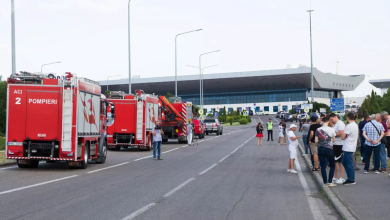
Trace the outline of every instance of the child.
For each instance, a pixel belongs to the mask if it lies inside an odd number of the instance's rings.
[[[279,137],[278,145],[280,145],[281,144],[284,137],[283,133],[283,129],[284,130],[282,125],[284,124],[281,122],[279,124],[278,130],[279,128],[279,133],[278,137]]]
[[[294,131],[295,131],[297,126],[295,124],[291,124],[293,125],[290,125],[290,129],[288,133],[289,147],[290,156],[288,169],[287,172],[293,173],[297,173],[296,169],[295,171],[294,168],[294,162],[297,157],[298,140],[296,139],[303,137],[301,136],[296,137]]]

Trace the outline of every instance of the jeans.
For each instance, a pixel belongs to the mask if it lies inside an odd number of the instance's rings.
[[[344,167],[348,177],[348,180],[353,181],[355,181],[355,170],[353,156],[354,153],[352,152],[346,152],[344,151],[343,159],[342,160],[342,164]]]
[[[369,171],[370,161],[371,155],[373,150],[375,155],[373,158],[374,164],[374,168],[375,170],[379,170],[380,156],[380,145],[374,146],[365,145],[365,154],[364,159],[365,165],[364,170]]]
[[[386,149],[385,144],[380,144],[380,165],[379,163],[378,167],[385,169],[387,168],[387,164]],[[373,156],[374,168],[375,166],[375,153]]]
[[[335,170],[335,166],[334,153],[332,149],[326,147],[320,146],[319,145],[318,153],[319,159],[321,164],[326,164],[326,161],[328,161],[330,167],[328,180],[326,174],[326,166],[323,166],[321,165],[321,172],[324,184],[328,183],[332,183],[333,178]]]
[[[364,137],[360,137],[361,149],[360,148],[361,157],[363,157],[363,162],[366,160],[364,160],[366,148],[365,142],[365,138]]]
[[[306,154],[308,154],[307,143],[307,136],[309,135],[302,135],[302,140],[304,145],[305,153]]]
[[[387,157],[390,157],[390,136],[386,136],[387,141],[386,145],[387,151]]]
[[[154,141],[153,145],[154,143],[153,154],[153,158],[156,158],[156,148],[158,152],[157,153],[157,157],[159,160],[161,152],[161,147],[162,141]]]

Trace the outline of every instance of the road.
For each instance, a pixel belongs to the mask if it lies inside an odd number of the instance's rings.
[[[199,145],[191,146],[176,143],[172,141],[162,146],[162,161],[151,160],[151,152],[140,151],[133,149],[123,149],[119,152],[110,150],[106,163],[102,165],[90,163],[86,170],[67,168],[65,163],[47,164],[43,161],[37,169],[22,169],[12,166],[0,169],[0,219],[164,219],[168,220],[217,219],[341,219],[319,190],[301,156],[296,164],[299,174],[286,173],[289,154],[287,146],[277,146],[276,119],[272,118],[274,125],[274,142],[264,140],[263,146],[257,146],[255,135],[254,119],[251,125],[243,126],[225,127],[223,136],[209,135],[199,141]],[[255,116],[256,121],[268,121],[268,116]]]

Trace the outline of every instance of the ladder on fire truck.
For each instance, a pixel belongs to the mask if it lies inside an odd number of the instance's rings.
[[[144,124],[143,122],[144,108],[144,104],[143,100],[147,99],[146,98],[145,93],[141,90],[136,90],[137,109],[136,130],[136,139],[139,140],[143,141],[143,128]]]
[[[74,76],[67,81],[65,78],[62,83],[63,95],[63,107],[62,128],[62,150],[65,151],[71,151],[72,141],[72,131],[73,101],[73,97],[74,89],[76,82],[76,77]]]

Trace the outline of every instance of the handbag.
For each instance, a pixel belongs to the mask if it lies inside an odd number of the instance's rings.
[[[381,139],[381,143],[383,144],[386,144],[387,142],[386,136],[385,136]],[[375,125],[371,122],[370,122],[375,128],[377,130],[379,137],[381,136],[379,131]]]

